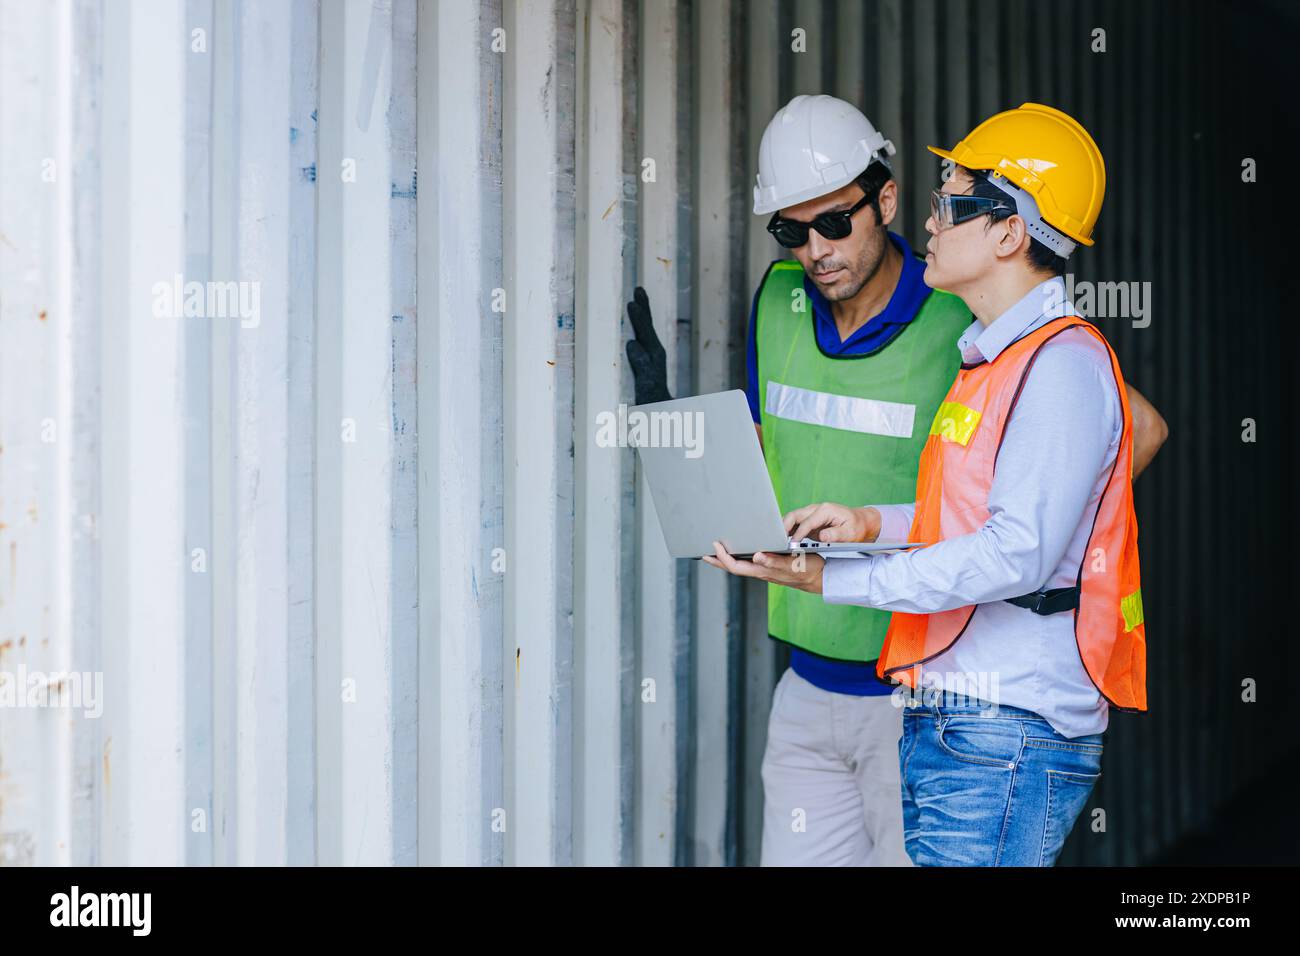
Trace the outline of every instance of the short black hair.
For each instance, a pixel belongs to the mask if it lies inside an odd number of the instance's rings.
[[[883,219],[878,202],[879,193],[885,184],[892,179],[892,172],[886,164],[879,160],[873,160],[864,171],[853,180],[862,190],[865,196],[870,197],[870,208],[874,211],[878,226],[883,224]]]
[[[1064,275],[1067,268],[1067,260],[1056,253],[1037,239],[1031,236],[1030,245],[1026,254],[1031,265],[1040,272],[1048,272],[1057,276]],[[961,166],[974,181],[972,195],[1001,200],[1014,205],[1014,200],[1004,191],[989,181],[987,170],[974,170]],[[986,225],[1008,218],[1015,213],[1011,210],[1003,209],[991,213]]]

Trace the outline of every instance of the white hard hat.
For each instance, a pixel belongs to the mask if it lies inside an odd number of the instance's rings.
[[[765,214],[832,192],[851,182],[875,160],[887,163],[886,157],[895,154],[895,146],[883,137],[860,111],[849,103],[828,95],[798,95],[775,114],[764,132],[759,148],[759,170],[754,191],[754,214]]]

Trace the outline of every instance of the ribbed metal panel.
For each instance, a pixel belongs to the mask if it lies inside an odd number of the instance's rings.
[[[135,0],[0,1],[0,670],[102,673],[102,717],[49,708],[0,708],[0,863],[358,864],[756,864],[762,815],[761,764],[771,692],[789,653],[766,638],[765,591],[668,557],[631,451],[596,444],[596,417],[632,400],[624,306],[636,284],[648,288],[676,395],[741,386],[749,299],[777,248],[749,210],[759,137],[773,112],[796,93],[830,92],[858,103],[898,148],[899,230],[917,247],[940,166],[924,145],[952,142],[987,114],[1033,99],[1069,110],[1093,131],[1108,161],[1109,190],[1094,249],[1079,254],[1074,279],[1152,283],[1150,325],[1099,317],[1129,376],[1169,420],[1172,438],[1137,486],[1148,629],[1151,714],[1112,717],[1102,780],[1061,862],[1130,865],[1156,858],[1260,778],[1283,753],[1267,731],[1291,713],[1296,653],[1269,613],[1290,586],[1282,555],[1295,519],[1287,341],[1271,325],[1290,266],[1270,236],[1282,170],[1241,183],[1242,157],[1277,157],[1295,122],[1269,99],[1295,23],[1282,5],[854,0]],[[154,315],[154,287],[175,278],[256,286],[259,318]],[[1212,552],[1209,534],[1234,535],[1245,549]],[[1242,703],[1242,680],[1259,681],[1259,704]],[[1242,442],[1242,418],[1257,419],[1259,441]]]

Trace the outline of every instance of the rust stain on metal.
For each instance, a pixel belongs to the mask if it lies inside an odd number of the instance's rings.
[[[111,789],[111,749],[112,737],[107,737],[104,742],[102,757],[102,762],[103,776],[106,789]]]
[[[616,199],[612,201],[604,212],[601,217],[602,221],[607,218],[614,208],[618,201],[617,197]]]

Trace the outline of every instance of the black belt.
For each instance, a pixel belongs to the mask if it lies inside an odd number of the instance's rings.
[[[1043,589],[1017,597],[1006,599],[1008,603],[1029,609],[1038,614],[1047,615],[1078,608],[1080,588],[1076,586],[1051,589]]]

